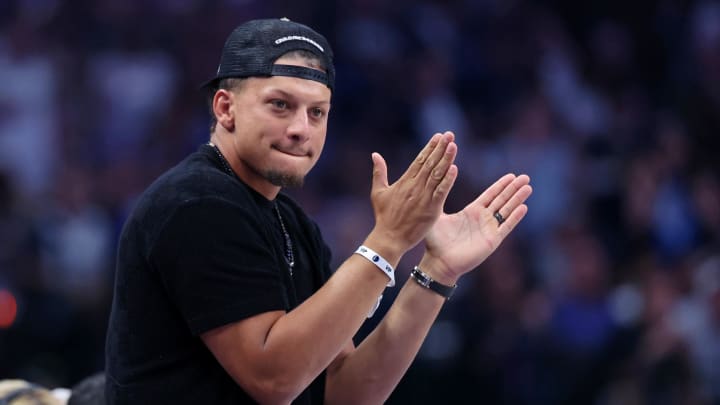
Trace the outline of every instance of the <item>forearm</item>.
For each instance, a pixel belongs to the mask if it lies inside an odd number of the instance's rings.
[[[279,392],[285,391],[291,396],[300,392],[335,359],[345,345],[349,342],[365,320],[368,312],[389,281],[387,276],[368,260],[358,255],[352,255],[340,267],[325,285],[297,308],[278,318],[269,330],[255,363],[257,368],[255,372],[262,376],[262,380],[273,382],[273,387],[277,387]],[[383,255],[393,266],[399,261],[400,252],[376,247],[377,252]]]
[[[340,366],[327,376],[326,399],[328,404],[373,403],[383,403],[390,395],[412,362],[444,303],[445,298],[419,285],[410,278],[403,287],[394,303],[380,324],[362,343],[356,350],[345,358]],[[454,280],[447,281],[454,284]]]
[[[289,369],[300,370],[304,368],[311,374],[317,374],[329,364],[343,346],[356,332],[366,318],[367,313],[387,283],[387,278],[375,268],[363,269],[373,265],[356,255],[349,258],[324,287],[298,307],[279,319],[271,328],[265,342],[265,351]],[[302,363],[303,367],[292,367]]]

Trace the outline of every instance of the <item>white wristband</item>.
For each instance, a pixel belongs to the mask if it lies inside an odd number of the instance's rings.
[[[386,274],[390,280],[387,285],[389,287],[395,286],[395,282],[394,269],[384,258],[371,249],[363,245],[362,245],[353,253],[363,256],[379,268],[382,272]]]

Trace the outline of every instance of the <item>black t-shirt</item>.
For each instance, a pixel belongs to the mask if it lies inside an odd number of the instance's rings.
[[[330,276],[330,252],[317,227],[290,198],[281,193],[274,202],[269,201],[223,169],[222,163],[212,147],[204,145],[152,184],[141,197],[125,225],[119,243],[114,294],[106,345],[107,396],[110,403],[147,404],[153,403],[192,404],[222,404],[255,403],[223,369],[199,337],[203,332],[268,311],[279,310],[290,311],[316,291]],[[323,399],[325,375],[324,371],[294,402],[300,404],[321,404]],[[292,240],[295,263],[292,275],[285,260],[285,243],[280,224],[273,208],[277,202],[284,224]]]

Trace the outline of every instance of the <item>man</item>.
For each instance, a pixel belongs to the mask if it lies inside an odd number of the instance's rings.
[[[334,80],[332,53],[325,38],[304,25],[281,19],[250,21],[238,27],[227,39],[216,77],[209,82],[213,120],[210,142],[158,179],[144,194],[125,225],[120,241],[114,298],[107,343],[107,396],[110,403],[286,403],[319,404],[380,403],[386,400],[412,361],[437,314],[461,276],[481,263],[527,213],[524,203],[531,192],[528,176],[506,175],[460,212],[449,216],[441,211],[458,172],[453,162],[457,152],[453,133],[435,134],[400,179],[388,185],[386,162],[374,152],[371,197],[376,224],[361,246],[332,274],[329,268],[330,254],[317,227],[292,200],[280,192],[282,187],[300,185],[323,151]],[[380,325],[356,348],[351,340],[386,287],[395,283],[393,269],[404,253],[424,239],[426,252]]]

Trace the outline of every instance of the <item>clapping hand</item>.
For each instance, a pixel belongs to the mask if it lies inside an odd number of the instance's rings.
[[[392,184],[387,183],[387,166],[383,158],[375,152],[372,157],[374,165],[371,198],[376,220],[376,224],[371,237],[379,237],[382,241],[379,245],[400,255],[420,242],[441,214],[444,203],[457,175],[457,167],[453,164],[457,151],[453,132],[446,132],[442,134],[435,134],[400,178]]]
[[[420,264],[421,268],[432,269],[433,276],[439,280],[452,284],[462,275],[478,266],[493,252],[522,219],[527,212],[527,207],[524,203],[532,192],[528,175],[507,174],[499,179],[476,199],[459,212],[452,214],[442,214],[438,219],[425,238],[426,253]]]

